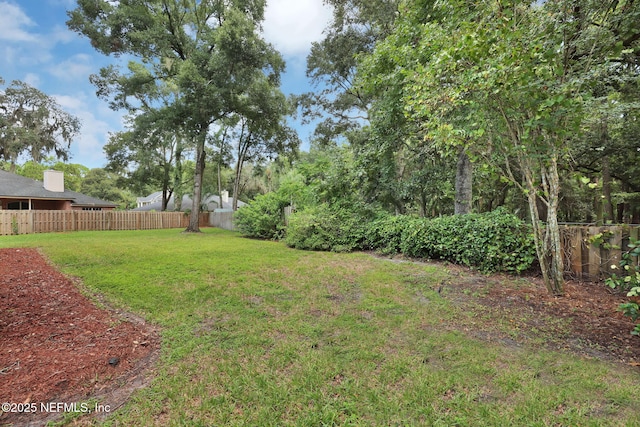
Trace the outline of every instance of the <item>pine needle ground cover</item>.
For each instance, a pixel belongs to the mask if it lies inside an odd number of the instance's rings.
[[[637,388],[640,373],[627,366],[545,349],[545,335],[517,347],[504,340],[483,340],[477,336],[508,332],[518,337],[495,313],[482,311],[479,306],[446,297],[441,284],[453,280],[444,264],[393,262],[362,253],[342,254],[293,250],[280,243],[245,239],[234,233],[207,228],[203,234],[184,234],[174,230],[80,233],[12,236],[0,239],[0,247],[36,246],[64,273],[80,278],[87,288],[102,295],[110,304],[137,314],[161,328],[162,348],[151,385],[137,392],[129,403],[105,420],[87,419],[86,423],[141,426],[280,425],[415,425],[452,426],[640,425]]]

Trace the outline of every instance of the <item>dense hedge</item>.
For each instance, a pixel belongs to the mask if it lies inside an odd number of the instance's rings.
[[[339,252],[345,252],[362,249],[367,246],[368,222],[375,218],[376,213],[365,208],[348,208],[335,206],[331,207],[325,203],[321,205],[297,212],[290,217],[284,240],[287,245],[294,248],[306,250],[321,250]]]
[[[249,236],[273,239],[283,238],[287,245],[298,249],[334,251],[373,250],[387,254],[401,253],[411,257],[446,260],[476,268],[484,272],[496,272],[500,271],[519,273],[531,268],[536,259],[536,252],[530,227],[518,218],[503,210],[497,210],[491,213],[460,215],[428,219],[409,216],[393,216],[363,207],[330,206],[323,204],[294,213],[285,228],[281,210],[287,202],[283,199],[268,195],[259,197],[249,206],[238,211],[235,224],[238,230]]]
[[[484,272],[502,271],[519,273],[530,268],[537,258],[531,228],[516,217],[500,210],[489,213],[461,215],[442,217],[430,220],[418,219],[391,220],[388,229],[383,222],[378,228],[389,233],[380,241],[386,244],[380,248],[387,252],[399,252],[411,257],[447,260],[456,263],[474,267]]]
[[[264,195],[259,195],[249,204],[236,211],[234,215],[234,227],[239,231],[246,236],[267,239],[279,239],[283,237],[285,232],[284,209],[290,202],[285,196],[279,193],[271,192]]]

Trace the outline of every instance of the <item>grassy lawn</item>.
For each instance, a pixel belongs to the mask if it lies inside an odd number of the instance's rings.
[[[200,235],[181,234],[179,230],[124,232],[88,232],[0,237],[0,247],[37,246],[65,273],[80,277],[89,288],[102,294],[116,306],[135,312],[162,327],[163,346],[153,385],[136,393],[132,401],[103,424],[110,426],[211,426],[216,425],[271,426],[288,425],[311,426],[337,425],[522,426],[640,426],[639,373],[624,366],[580,358],[574,355],[537,348],[485,342],[471,337],[463,331],[483,327],[482,315],[464,309],[433,291],[448,274],[442,267],[408,263],[396,263],[362,254],[315,253],[292,250],[279,243],[244,239],[234,233],[208,228]]]

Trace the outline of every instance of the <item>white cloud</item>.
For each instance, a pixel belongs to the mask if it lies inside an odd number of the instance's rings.
[[[97,167],[103,167],[106,163],[105,155],[103,149],[104,145],[108,142],[109,134],[123,129],[121,125],[123,113],[109,110],[105,111],[99,106],[99,102],[92,101],[92,105],[83,111],[76,111],[75,116],[82,122],[82,129],[81,133],[74,142],[71,147],[73,163],[79,163],[92,168]]]
[[[23,79],[24,82],[33,87],[39,87],[41,80],[39,76],[37,74],[33,73],[27,73]]]
[[[11,64],[15,62],[17,57],[17,50],[14,48],[10,46],[1,46],[0,49],[0,57],[1,57],[4,64]]]
[[[269,0],[265,11],[264,36],[270,42],[285,56],[307,56],[312,42],[320,40],[324,29],[331,18],[332,10],[330,6],[323,4],[323,0]]]
[[[48,70],[51,74],[61,80],[71,81],[78,80],[86,81],[90,74],[96,71],[95,60],[86,54],[76,54],[65,60],[49,67]]]
[[[82,125],[80,134],[76,137],[71,146],[71,157],[70,162],[82,164],[89,167],[103,167],[106,162],[103,147],[108,141],[109,132],[115,132],[122,129],[122,117],[124,113],[111,111],[100,101],[85,92],[81,91],[77,93],[52,95],[56,102],[66,111],[79,119]]]
[[[77,39],[79,37],[75,33],[70,30],[65,26],[57,25],[53,27],[50,35],[49,35],[48,39],[55,44],[59,42],[64,44],[65,43],[69,43]]]
[[[64,110],[73,114],[79,112],[86,111],[87,107],[86,100],[87,99],[86,94],[82,93],[78,93],[71,95],[59,95],[61,94],[52,95],[57,104],[61,106]]]
[[[29,32],[24,28],[35,26],[35,23],[16,5],[6,2],[0,2],[0,40],[3,40],[13,42],[36,42],[39,38],[34,34]]]

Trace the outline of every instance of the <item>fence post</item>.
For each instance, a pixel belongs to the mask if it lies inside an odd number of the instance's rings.
[[[583,246],[583,237],[582,228],[573,227],[573,231],[575,232],[570,234],[570,239],[568,242],[571,246],[570,250],[570,254],[571,270],[577,277],[577,278],[582,279],[583,275],[583,264],[582,260]],[[571,228],[567,227],[566,230],[571,230]]]
[[[618,265],[621,259],[622,250],[623,234],[623,227],[616,226],[611,228],[613,234],[611,238],[611,249],[609,249],[609,254],[606,265],[607,271],[606,275],[611,272],[611,265]]]
[[[589,245],[588,268],[588,274],[589,280],[594,281],[598,281],[600,274],[600,266],[602,258],[600,253],[602,249],[591,244]],[[600,227],[588,227],[588,240],[600,232]]]

